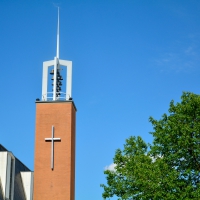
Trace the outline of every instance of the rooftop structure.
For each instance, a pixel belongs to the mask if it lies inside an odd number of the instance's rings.
[[[57,35],[57,40],[56,55],[53,60],[43,62],[43,71],[42,90],[42,101],[48,101],[67,100],[72,100],[72,61],[65,60],[61,60],[59,57],[60,42],[59,25],[60,24],[59,19],[59,7],[58,9],[58,16]],[[66,67],[66,74],[65,78],[66,80],[64,80],[61,72],[63,67]],[[53,76],[51,77],[52,82],[50,85],[49,81],[50,81],[48,78],[48,73]],[[47,86],[52,85],[52,91],[49,90],[50,87]],[[62,86],[64,85],[65,91],[63,91]],[[65,85],[63,82],[65,81]],[[49,69],[52,68],[51,70]]]
[[[32,200],[33,182],[33,172],[27,167],[18,159],[14,156],[12,152],[8,151],[5,147],[0,144],[0,200]]]

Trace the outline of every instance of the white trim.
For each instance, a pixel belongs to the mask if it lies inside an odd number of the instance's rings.
[[[32,200],[33,198],[33,172],[20,172],[22,180],[24,191],[26,198],[26,200]]]
[[[13,161],[12,165],[13,163],[12,170],[12,183],[9,184],[13,184],[11,186],[11,191],[12,189],[11,194],[11,200],[15,199],[14,198],[14,187],[15,173],[15,159],[14,155],[10,152],[8,152],[8,154],[11,158]]]
[[[43,62],[43,71],[42,86],[42,100],[45,101],[47,100],[47,92],[48,76],[48,69],[49,67],[54,65],[54,60],[50,60],[52,61],[47,61]]]
[[[59,62],[61,66],[65,66],[67,68],[66,73],[66,100],[69,100],[70,97],[72,97],[72,61],[64,60],[59,60]]]
[[[55,102],[56,98],[56,94],[57,90],[56,92],[57,82],[57,71],[59,63],[58,59],[56,56],[54,59],[54,79],[53,94],[53,99]]]
[[[0,175],[2,186],[3,194],[4,198],[7,198],[11,200],[13,200],[14,194],[14,186],[15,168],[15,158],[12,153],[8,152],[0,152]],[[11,181],[13,182],[10,182],[10,177],[11,173],[10,168],[11,170],[11,164],[13,164],[12,169],[12,176]],[[10,187],[11,189],[11,199],[10,199],[9,194],[10,196]],[[13,163],[10,161],[13,160]]]
[[[7,173],[7,152],[0,152],[0,176],[2,185],[3,195],[5,199],[6,187],[6,183],[7,175],[6,177]]]

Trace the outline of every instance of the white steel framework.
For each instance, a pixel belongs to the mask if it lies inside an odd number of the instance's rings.
[[[58,19],[57,36],[57,40],[56,57],[52,60],[43,62],[43,69],[42,88],[42,101],[53,100],[53,101],[60,100],[70,100],[72,96],[72,61],[64,60],[59,59],[59,7],[58,10]],[[61,70],[61,68],[60,66],[66,67],[67,68],[66,73],[66,91],[63,92],[57,91],[58,81],[57,72]],[[53,92],[48,92],[48,76],[49,68],[51,67],[54,66],[53,69]]]

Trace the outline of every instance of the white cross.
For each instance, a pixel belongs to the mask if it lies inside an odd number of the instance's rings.
[[[54,138],[54,126],[52,126],[52,138],[45,138],[45,141],[51,141],[51,168],[53,171],[54,165],[54,141],[61,141],[61,138]]]

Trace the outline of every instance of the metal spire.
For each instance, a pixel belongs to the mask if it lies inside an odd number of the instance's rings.
[[[56,56],[59,60],[59,6],[58,9],[58,20],[57,33],[57,47]]]
[[[60,27],[59,26],[59,6],[58,8],[58,15],[57,34],[57,40],[56,55],[53,60],[43,62],[43,75],[42,94],[42,100],[44,101],[48,101],[46,100],[51,99],[54,101],[63,99],[68,100],[72,100],[71,92],[72,88],[72,61],[64,60],[60,60],[59,57],[59,31]],[[66,83],[65,92],[61,89],[63,78],[61,74],[61,70],[60,66],[65,67],[66,67]],[[52,87],[52,92],[48,92],[48,71],[49,67],[51,67],[54,66],[52,70],[50,71],[50,75],[53,75],[51,79],[52,80],[53,80],[52,84],[53,88]]]

